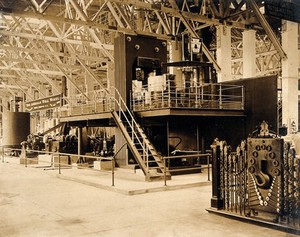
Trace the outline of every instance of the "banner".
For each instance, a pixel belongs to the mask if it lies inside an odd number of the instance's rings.
[[[32,101],[26,102],[25,105],[25,111],[30,112],[34,111],[43,110],[59,107],[61,106],[62,95],[60,94],[56,95],[55,95]]]

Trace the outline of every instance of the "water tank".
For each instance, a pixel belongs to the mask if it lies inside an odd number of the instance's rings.
[[[20,143],[23,141],[27,140],[27,137],[30,133],[30,113],[22,112],[3,112],[2,116],[3,130],[3,138],[2,145],[8,147],[20,147]]]

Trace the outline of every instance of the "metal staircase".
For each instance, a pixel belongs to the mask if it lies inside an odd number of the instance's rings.
[[[114,108],[111,112],[114,120],[126,140],[129,147],[131,151],[134,156],[136,161],[142,170],[145,175],[147,181],[159,180],[163,179],[164,175],[164,166],[162,157],[158,153],[152,143],[150,142],[142,128],[136,121],[133,115],[127,106],[117,89],[114,88],[114,93],[115,95],[112,99],[114,100],[115,104]],[[170,172],[166,172],[167,179],[171,178]]]

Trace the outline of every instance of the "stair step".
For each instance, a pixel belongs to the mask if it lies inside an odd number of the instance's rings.
[[[154,160],[150,161],[144,163],[158,163]]]
[[[156,173],[158,174],[153,174],[146,176],[146,181],[160,181],[164,179],[164,174],[162,174]],[[166,175],[166,179],[169,180],[171,179],[171,175]]]
[[[131,112],[127,111],[125,112],[128,114],[119,116],[119,114],[115,112],[111,112],[116,123],[120,128],[123,134],[128,138],[125,139],[131,139],[127,142],[131,143],[129,145],[134,147],[135,151],[134,153],[136,157],[135,158],[137,162],[138,162],[146,174],[146,170],[151,170],[151,172],[146,175],[146,179],[150,181],[163,179],[163,173],[164,167],[163,169],[162,161],[155,148],[148,139],[145,133],[142,128],[139,124],[135,124],[136,127],[133,130],[131,127],[133,121],[126,121],[126,116]],[[144,153],[144,149],[146,149],[146,154]],[[171,176],[168,174],[169,178]],[[147,162],[145,161],[147,158]],[[148,165],[149,167],[145,167]]]

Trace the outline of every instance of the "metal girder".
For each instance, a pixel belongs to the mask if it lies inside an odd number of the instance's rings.
[[[33,12],[20,9],[0,14],[0,41],[9,43],[0,45],[0,62],[8,60],[11,74],[24,73],[30,75],[42,73],[42,81],[52,82],[63,75],[56,65],[63,69],[65,73],[76,69],[78,73],[86,72],[91,75],[91,66],[97,67],[97,63],[113,60],[113,36],[118,32],[135,35],[141,34],[153,36],[163,39],[169,39],[182,33],[187,32],[194,37],[198,38],[200,32],[204,26],[211,25],[229,24],[233,29],[244,29],[250,24],[264,28],[279,54],[269,55],[263,56],[264,64],[260,68],[272,71],[272,67],[277,67],[280,60],[279,55],[284,59],[285,55],[274,33],[260,12],[256,3],[261,4],[262,1],[230,0],[181,1],[171,0],[158,1],[149,0],[65,0],[60,2],[49,0],[30,0],[37,11]],[[202,45],[203,52],[219,71],[220,69],[208,47]],[[238,46],[233,48],[233,63],[237,64],[241,54]],[[268,51],[273,52],[273,48],[266,49],[271,46],[267,45],[257,54],[263,55]],[[13,47],[20,51],[16,56]],[[192,12],[191,2],[196,6]],[[65,50],[61,50],[64,45],[69,45]],[[51,57],[51,62],[46,65],[41,62],[48,62]],[[96,75],[94,81],[100,82]],[[235,47],[239,42],[233,42]],[[18,41],[22,44],[20,48]]]
[[[88,21],[88,19],[84,12],[83,12],[81,8],[76,1],[72,0],[69,0],[69,1],[74,8],[79,17],[84,21]],[[101,45],[102,43],[98,37],[97,36],[94,29],[88,28],[87,29],[91,36],[95,41],[96,43]],[[108,57],[111,61],[114,61],[114,59],[113,55],[102,46],[101,46],[100,50],[102,51],[104,55]]]
[[[8,91],[8,87],[11,91],[10,94],[15,95],[15,93],[11,90],[20,90],[20,87],[15,85],[7,85],[6,83],[2,82],[0,82],[0,89],[7,89]]]
[[[44,13],[53,2],[55,0],[43,0],[40,4],[35,0],[31,0],[31,2],[35,8],[39,13]]]
[[[79,40],[75,40],[59,38],[51,36],[46,36],[36,35],[28,33],[14,32],[2,30],[0,30],[0,35],[13,36],[25,38],[33,40],[33,39],[36,40],[46,41],[60,43],[67,43],[79,45],[89,46],[94,48],[101,49],[109,50],[113,49],[112,45],[104,45],[100,43],[88,42],[83,41]]]
[[[78,59],[78,61],[89,75],[101,86],[101,89],[107,90],[102,83],[98,78],[93,72],[92,70],[85,65],[83,61],[78,58],[77,61]]]
[[[71,83],[80,93],[81,94],[89,101],[91,100],[77,85],[75,81],[64,71],[64,69],[57,65],[57,67],[63,74]]]
[[[89,101],[90,99],[76,84],[69,76],[65,73],[66,78],[74,85],[77,90],[81,92],[81,94],[87,98]],[[82,61],[76,56],[76,59],[87,72],[90,73],[90,71]],[[66,46],[71,53],[75,54],[75,50],[70,45],[66,44]],[[99,79],[92,74],[92,76],[102,87],[102,84]],[[50,23],[51,28],[53,28],[55,33],[56,32],[57,35],[59,33],[55,30],[55,26]],[[60,70],[60,71],[64,72],[64,71],[58,64],[57,66]],[[60,58],[56,56],[57,61],[61,62]],[[50,51],[53,50],[49,44],[48,46],[50,49]],[[49,56],[50,60],[53,60],[50,58]]]
[[[33,100],[34,99],[28,92],[23,89],[21,85],[17,82],[17,78],[14,83],[18,86],[23,93],[29,98],[31,99],[29,100]],[[27,87],[26,89],[28,89]]]
[[[107,2],[106,4],[108,7],[110,11],[120,27],[123,28],[127,28],[132,29],[132,26],[130,24],[128,19],[126,18],[124,13],[120,7],[110,2]]]
[[[30,78],[26,75],[23,75],[25,74],[18,72],[20,73],[18,73],[20,77],[19,77],[20,79],[24,78],[31,86],[37,90],[38,90],[39,94],[43,96],[43,97],[47,97],[46,96],[37,86],[37,85],[32,82],[32,78],[28,79]]]
[[[9,51],[14,50],[18,52],[23,52],[27,54],[36,55],[43,55],[48,56],[50,55],[54,57],[54,56],[67,58],[70,59],[74,59],[77,57],[79,57],[84,60],[95,61],[99,61],[101,58],[91,55],[84,55],[72,54],[67,52],[49,51],[45,51],[45,49],[29,48],[30,47],[23,48],[18,46],[14,46],[0,45],[0,50],[3,49],[1,50]],[[76,67],[76,65],[67,65],[71,67]],[[106,63],[106,59],[101,61],[105,61]]]
[[[274,46],[282,58],[285,59],[287,58],[286,54],[283,49],[272,29],[267,21],[263,15],[260,11],[259,8],[254,0],[249,0],[248,2],[250,5],[260,23],[263,27]]]
[[[59,71],[63,73],[63,74],[71,83],[85,98],[86,96],[86,98],[89,102],[91,99],[78,87],[76,83],[68,74],[60,64],[62,64],[62,62],[59,57],[56,56],[55,59],[57,60],[55,60],[49,56],[48,56],[50,61],[52,61],[56,66],[59,70]],[[51,51],[52,50],[53,50],[49,44],[47,45]]]
[[[208,49],[204,44],[202,44],[202,48],[203,52],[205,55],[214,66],[218,73],[219,72],[221,71],[221,67],[219,66],[217,62],[211,54]],[[192,37],[199,38],[200,38],[199,36],[193,28],[185,18],[182,14],[181,19],[183,23],[186,27],[190,33]]]
[[[17,94],[13,91],[11,90],[13,89],[17,89],[15,88],[11,88],[11,86],[6,84],[7,83],[1,82],[0,83],[1,83],[0,86],[2,83],[4,89],[5,88],[11,95],[15,96]],[[15,86],[19,88],[18,89],[20,88],[17,86]]]
[[[4,66],[0,66],[0,70],[6,70],[19,71],[23,71],[30,72],[38,74],[45,74],[50,75],[63,76],[63,73],[59,72],[60,71],[47,70],[43,70],[39,68],[38,68],[37,64],[34,64],[33,62],[34,67],[35,66],[37,67],[34,69],[30,69],[22,67],[16,67]]]

